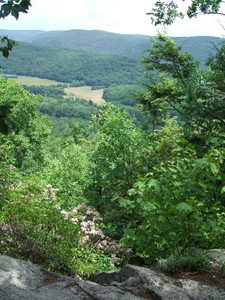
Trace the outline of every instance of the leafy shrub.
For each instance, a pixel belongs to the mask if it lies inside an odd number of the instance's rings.
[[[161,267],[161,271],[167,274],[173,275],[174,274],[181,271],[199,272],[202,273],[209,269],[210,265],[210,261],[208,256],[207,255],[203,253],[199,253],[191,254],[187,252],[182,256],[175,256],[177,255],[172,256],[166,260],[166,263],[162,269]]]
[[[124,231],[124,235],[122,242],[132,248],[149,263],[153,260],[161,258],[173,254],[176,249],[185,249],[191,247],[207,248],[218,247],[224,247],[225,221],[224,202],[223,197],[224,187],[224,173],[223,169],[224,153],[224,149],[210,149],[206,155],[202,158],[198,158],[195,151],[191,148],[187,149],[181,147],[175,151],[175,160],[162,163],[154,167],[153,172],[145,178],[139,180],[129,192],[129,198],[121,199],[120,204],[127,209],[130,214],[139,211],[139,223],[131,222]]]
[[[77,225],[72,225],[70,221],[64,219],[61,214],[56,208],[57,202],[55,194],[56,190],[48,184],[42,191],[40,186],[35,185],[30,181],[25,180],[16,186],[10,185],[11,199],[3,208],[2,215],[2,222],[7,226],[8,230],[3,233],[5,237],[4,242],[1,244],[2,252],[19,258],[31,260],[34,263],[38,263],[52,270],[61,270],[65,271],[69,269],[71,265],[72,250],[78,243],[78,233],[79,229]]]
[[[122,244],[117,243],[103,233],[104,226],[102,223],[103,220],[95,209],[88,206],[84,203],[79,204],[79,205],[69,212],[62,210],[61,212],[64,216],[65,219],[69,219],[73,224],[79,225],[79,233],[81,238],[78,247],[74,250],[74,254],[76,262],[76,272],[83,275],[89,275],[94,272],[98,272],[103,271],[114,268],[119,265],[122,264],[127,255]]]
[[[97,212],[84,204],[80,204],[75,208],[69,212],[61,210],[59,201],[56,196],[57,190],[50,185],[46,185],[43,189],[44,182],[39,181],[39,184],[34,184],[37,177],[23,179],[20,183],[8,186],[9,201],[4,205],[0,215],[1,219],[1,230],[3,239],[0,245],[1,252],[19,258],[29,260],[53,271],[58,271],[67,274],[75,273],[83,277],[88,277],[91,273],[108,270],[116,267],[123,260],[123,247],[104,235],[101,226],[101,219]]]

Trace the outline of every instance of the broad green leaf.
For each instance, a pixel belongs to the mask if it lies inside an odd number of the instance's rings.
[[[225,191],[225,186],[223,186],[222,190],[221,188],[221,193],[224,193]]]
[[[142,202],[141,205],[141,207],[145,210],[151,211],[155,209],[156,208],[155,205],[149,202]]]
[[[11,12],[11,14],[14,18],[15,16],[16,21],[19,17],[19,12],[15,9],[14,8]]]
[[[159,185],[159,181],[155,179],[150,179],[149,183],[148,181],[148,186],[149,188],[153,187],[157,187]]]
[[[214,175],[218,174],[218,170],[219,172],[217,165],[213,163],[210,163],[210,167],[211,171]]]
[[[187,214],[193,211],[193,206],[186,203],[187,202],[182,202],[178,204],[177,204],[176,208],[179,212],[183,212],[183,213]]]
[[[118,195],[114,195],[111,200],[113,202],[117,200],[118,200],[119,196]]]
[[[131,196],[136,194],[136,190],[135,189],[131,189],[128,191],[128,195]]]

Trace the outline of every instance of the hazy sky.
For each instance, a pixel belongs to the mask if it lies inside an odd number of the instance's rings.
[[[157,28],[150,23],[150,17],[145,14],[150,11],[155,1],[153,0],[67,0],[31,0],[32,6],[27,14],[21,14],[18,21],[11,17],[9,17],[4,20],[0,20],[0,29],[13,29],[48,30],[94,29],[103,30],[111,32],[121,33],[138,34],[155,35]],[[179,20],[173,25],[168,27],[168,34],[171,36],[192,36],[201,35],[220,36],[224,35],[224,31],[218,21],[225,23],[225,17],[206,16],[202,16],[192,20],[189,19]]]

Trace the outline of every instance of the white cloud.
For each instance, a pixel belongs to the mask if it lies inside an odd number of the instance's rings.
[[[120,33],[130,33],[152,35],[156,35],[156,28],[150,23],[150,17],[145,14],[150,11],[154,1],[144,0],[135,1],[125,0],[109,0],[111,1],[102,0],[31,0],[32,6],[28,14],[21,14],[18,21],[11,17],[9,17],[4,20],[0,20],[0,29],[28,29],[51,30],[89,29],[96,29]],[[168,28],[169,35],[173,36],[212,35],[218,36],[222,34],[223,30],[215,20],[215,16],[204,16],[191,20],[189,19],[179,20],[173,25]]]

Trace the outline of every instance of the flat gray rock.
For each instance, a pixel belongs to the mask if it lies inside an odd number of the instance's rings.
[[[47,271],[28,262],[12,258],[4,255],[0,255],[0,299],[3,300],[93,300],[139,300],[143,299],[156,300],[225,300],[225,289],[217,287],[199,283],[195,281],[182,279],[173,279],[149,269],[132,265],[126,265],[120,270],[93,274],[87,281],[79,280]]]

